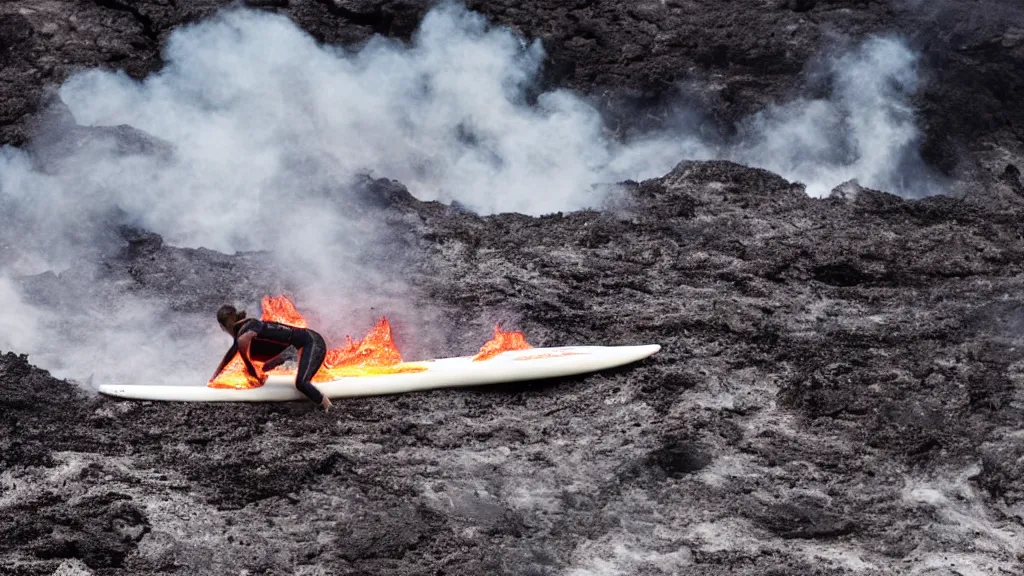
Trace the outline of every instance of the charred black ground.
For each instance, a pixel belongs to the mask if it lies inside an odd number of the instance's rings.
[[[909,201],[847,183],[822,200],[771,173],[724,162],[684,163],[660,179],[624,184],[607,209],[533,218],[516,215],[481,217],[441,204],[418,202],[397,182],[371,180],[344,200],[391,231],[389,270],[415,287],[415,298],[447,317],[436,355],[472,352],[497,318],[511,318],[535,345],[661,343],[664,351],[640,365],[572,380],[342,402],[336,414],[315,414],[307,404],[204,406],[110,401],[51,377],[15,351],[0,358],[0,574],[300,573],[305,574],[1019,574],[1024,557],[1024,387],[1022,271],[1024,183],[1005,159],[1020,155],[1022,106],[1011,97],[1020,86],[1023,37],[1005,22],[1021,22],[1020,7],[998,2],[915,7],[918,3],[805,2],[738,4],[670,1],[639,6],[585,1],[556,9],[521,3],[470,6],[545,41],[554,58],[548,78],[601,98],[613,112],[643,101],[655,115],[674,80],[705,76],[721,80],[708,108],[723,124],[787,92],[822,40],[836,28],[854,36],[891,29],[910,34],[937,66],[919,102],[930,160],[951,171],[960,160],[992,170],[966,197]],[[0,7],[0,134],[5,143],[25,142],[44,91],[78,66],[114,65],[140,76],[157,68],[159,43],[174,26],[208,15],[219,2],[22,2]],[[287,287],[259,255],[178,249],[145,231],[120,228],[125,249],[100,261],[98,286],[168,299],[183,313],[212,310],[226,299],[249,299]],[[416,3],[249,2],[286,13],[326,42],[356,43],[374,32],[408,35],[424,8]],[[74,282],[52,274],[19,280],[24,290],[58,308],[73,299]]]

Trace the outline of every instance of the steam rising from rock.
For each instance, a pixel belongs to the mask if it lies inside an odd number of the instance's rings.
[[[833,61],[830,69],[833,85],[832,98],[813,100],[801,99],[765,111],[744,122],[740,142],[728,155],[739,162],[772,170],[791,180],[805,182],[809,194],[822,197],[838,184],[851,179],[858,179],[862,185],[910,197],[918,197],[941,193],[945,184],[925,166],[918,153],[919,134],[908,102],[917,87],[917,58],[901,41],[891,38],[871,38],[853,51]]]

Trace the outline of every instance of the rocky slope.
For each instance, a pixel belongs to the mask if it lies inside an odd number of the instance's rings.
[[[415,201],[397,182],[368,182],[363,196],[412,257],[402,267],[421,304],[442,310],[456,327],[438,353],[465,352],[478,344],[495,309],[516,320],[535,344],[660,342],[665,350],[641,365],[583,378],[481,389],[344,401],[336,414],[317,414],[307,404],[203,406],[106,400],[50,377],[13,353],[2,357],[0,405],[4,466],[0,479],[1,570],[11,574],[219,572],[332,574],[917,574],[1020,573],[1024,524],[1020,422],[1024,419],[1021,274],[1023,185],[1014,173],[984,195],[910,202],[850,184],[820,201],[771,173],[727,163],[683,163],[663,178],[625,186],[608,210],[530,218],[511,214],[483,218],[442,205]],[[185,310],[205,310],[219,301],[217,254],[178,249],[132,236],[134,243],[105,263],[112,279],[131,269],[131,290],[181,297]],[[167,270],[194,279],[185,285],[166,283]],[[210,286],[211,297],[192,300],[194,284]],[[232,266],[255,269],[240,256]]]

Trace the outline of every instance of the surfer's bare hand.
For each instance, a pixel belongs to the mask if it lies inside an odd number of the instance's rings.
[[[258,387],[264,385],[268,377],[265,373],[260,373],[257,377],[247,373],[247,380],[252,387]]]
[[[330,400],[327,396],[323,396],[323,398],[321,402],[321,405],[324,409],[325,413],[330,411],[330,410],[333,405]]]

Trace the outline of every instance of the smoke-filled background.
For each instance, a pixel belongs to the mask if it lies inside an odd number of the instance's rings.
[[[597,185],[661,176],[683,159],[726,158],[778,172],[820,197],[847,179],[912,198],[943,191],[943,183],[921,162],[911,98],[918,86],[918,57],[896,37],[872,37],[834,58],[816,72],[831,88],[826,98],[797,98],[742,120],[733,139],[706,141],[697,130],[659,128],[623,141],[614,138],[594,104],[569,90],[536,91],[545,55],[540,43],[488,23],[483,16],[451,4],[430,10],[408,44],[378,37],[356,50],[319,43],[284,16],[236,9],[174,32],[166,42],[164,68],[141,81],[112,71],[92,70],[72,75],[58,91],[66,111],[57,106],[29,149],[5,148],[0,155],[0,199],[4,213],[2,275],[6,323],[18,328],[0,331],[0,349],[26,352],[56,375],[82,381],[196,383],[208,376],[226,342],[209,315],[176,313],[173,304],[95,286],[89,263],[123,245],[114,227],[127,225],[160,234],[169,245],[225,252],[266,251],[270,273],[298,297],[302,308],[358,337],[372,314],[408,314],[410,324],[432,321],[429,311],[413,310],[399,274],[384,272],[386,262],[401,256],[382,249],[388,232],[354,214],[349,190],[362,175],[398,179],[419,199],[455,202],[481,214],[513,211],[533,215],[603,206],[611,188]],[[92,127],[132,126],[136,147],[94,136],[77,145],[67,145],[71,124]],[[37,288],[26,298],[13,279],[50,272],[61,274],[65,293],[72,284],[76,298],[61,300]],[[675,108],[698,115],[702,112],[684,100]]]

